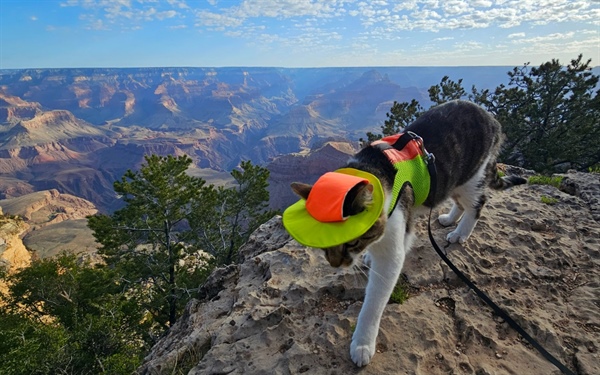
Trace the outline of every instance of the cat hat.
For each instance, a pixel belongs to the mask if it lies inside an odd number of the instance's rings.
[[[370,173],[351,168],[344,168],[333,172],[329,172],[321,176],[313,186],[306,200],[302,199],[286,209],[283,214],[283,225],[295,240],[303,245],[318,248],[326,248],[340,245],[357,238],[364,234],[378,219],[382,211],[384,203],[384,193],[379,179]],[[345,199],[349,191],[357,184],[369,183],[373,186],[372,197],[372,203],[363,212],[347,217],[343,217],[343,208]]]

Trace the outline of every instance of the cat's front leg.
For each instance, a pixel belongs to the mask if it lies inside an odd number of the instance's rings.
[[[364,303],[359,315],[355,331],[352,338],[350,353],[353,362],[358,366],[364,366],[369,364],[376,350],[376,340],[379,330],[379,326],[384,309],[388,302],[401,270],[404,260],[404,253],[403,249],[396,252],[386,251],[377,245],[378,248],[370,250],[371,267]]]

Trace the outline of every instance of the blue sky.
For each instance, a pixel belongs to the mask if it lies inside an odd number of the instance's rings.
[[[537,65],[556,57],[565,64],[581,53],[595,66],[600,65],[600,0],[428,0],[424,1],[284,0],[0,0],[0,69],[28,68],[193,66],[204,67],[244,66],[311,67],[336,66],[475,66],[490,65],[519,66],[527,62]]]

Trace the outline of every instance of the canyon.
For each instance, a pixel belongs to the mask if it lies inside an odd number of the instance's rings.
[[[129,169],[138,169],[148,154],[171,155],[188,154],[194,162],[190,172],[216,184],[226,183],[229,172],[243,160],[266,166],[280,156],[306,153],[308,149],[321,147],[328,142],[355,142],[368,131],[377,131],[394,101],[419,100],[426,108],[429,104],[427,89],[447,75],[456,80],[465,76],[464,87],[492,88],[505,81],[508,67],[404,68],[383,67],[371,68],[316,68],[312,69],[239,68],[44,69],[0,70],[0,199],[8,199],[38,191],[55,189],[90,201],[102,212],[112,212],[122,205],[111,185]],[[331,162],[311,162],[311,166],[330,166]],[[280,209],[285,199],[274,198],[280,202],[272,205]],[[276,165],[273,174],[274,181],[280,180]]]

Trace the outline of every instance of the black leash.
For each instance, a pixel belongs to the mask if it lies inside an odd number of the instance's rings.
[[[537,350],[550,362],[560,370],[563,374],[570,375],[577,375],[564,365],[543,347],[533,338],[515,321],[482,291],[461,271],[454,265],[440,248],[433,237],[431,229],[431,219],[433,206],[430,210],[428,224],[428,233],[430,241],[437,253],[459,278],[483,300],[495,313],[505,321]],[[431,180],[430,191],[430,195],[434,196],[436,192],[437,175],[433,155],[429,154],[428,164]]]

